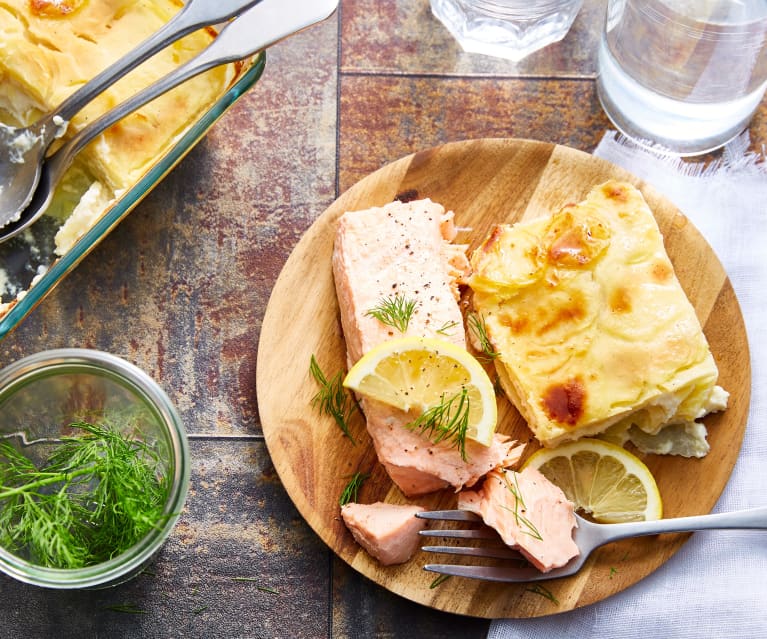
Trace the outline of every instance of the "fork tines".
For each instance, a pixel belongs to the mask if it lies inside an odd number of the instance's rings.
[[[519,553],[503,543],[496,531],[484,525],[482,519],[473,513],[457,510],[446,510],[442,511],[427,511],[416,514],[423,519],[483,524],[479,527],[459,530],[453,529],[419,531],[422,536],[437,537],[445,539],[478,540],[483,545],[423,546],[423,551],[473,557],[508,560],[496,565],[442,564],[424,564],[424,570],[441,574],[496,582],[523,583],[555,578],[569,574],[565,569],[553,570],[547,573],[541,572]]]
[[[523,560],[519,553],[507,547],[490,547],[468,546],[446,546],[428,545],[422,547],[422,551],[456,555],[497,559],[508,559]]]
[[[521,559],[521,555],[504,544],[497,533],[490,528],[483,525],[479,528],[465,529],[436,529],[420,531],[420,535],[426,537],[434,537],[447,539],[495,541],[495,545],[469,546],[455,545],[451,546],[439,545],[431,545],[423,546],[422,551],[476,557],[481,557],[499,559]],[[418,513],[418,518],[433,520],[453,521],[482,524],[482,519],[473,513],[459,510],[446,510],[442,511],[430,511]]]
[[[541,572],[531,565],[520,565],[516,564],[497,566],[463,565],[455,564],[430,564],[424,565],[424,570],[441,574],[496,582],[515,583],[534,582],[552,578],[552,576]]]
[[[442,510],[438,511],[425,511],[416,513],[416,517],[424,519],[435,520],[462,521],[482,523],[482,519],[476,514],[469,511],[461,510]]]

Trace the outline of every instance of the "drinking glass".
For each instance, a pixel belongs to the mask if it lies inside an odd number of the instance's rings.
[[[607,15],[599,49],[597,85],[598,95],[606,114],[620,131],[642,145],[681,156],[701,154],[719,148],[747,127],[767,88],[767,0],[608,0]]]
[[[566,35],[582,5],[583,0],[431,0],[431,11],[446,27],[465,51],[484,54],[518,61],[535,51],[560,40]]]

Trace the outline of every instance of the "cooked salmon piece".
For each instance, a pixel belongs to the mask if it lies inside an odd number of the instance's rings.
[[[495,529],[507,545],[518,550],[543,573],[562,566],[580,553],[573,539],[573,530],[577,525],[574,515],[574,508],[560,489],[534,468],[527,468],[518,473],[511,470],[497,469],[487,475],[481,488],[476,491],[462,491],[458,497],[458,509],[470,511],[481,516],[485,524]]]
[[[495,434],[490,447],[466,439],[466,461],[462,458],[457,448],[449,442],[434,444],[419,432],[408,429],[406,425],[413,421],[413,415],[373,400],[363,399],[361,403],[367,419],[367,426],[379,459],[392,479],[406,496],[413,497],[445,488],[452,487],[456,490],[474,485],[490,471],[499,466],[507,467],[516,465],[524,451],[525,445],[518,445],[505,435]]]
[[[373,557],[383,565],[401,564],[409,560],[417,550],[420,537],[418,532],[426,527],[426,521],[416,517],[415,514],[424,510],[421,506],[388,504],[381,502],[369,504],[348,503],[341,508],[342,519],[358,543]]]
[[[463,319],[459,305],[459,287],[469,270],[465,246],[452,243],[457,234],[453,212],[428,199],[405,203],[396,201],[380,207],[346,213],[339,218],[332,261],[335,284],[350,367],[368,351],[384,341],[407,335],[438,338],[451,341],[462,348],[466,347]],[[406,496],[417,496],[450,486],[457,490],[474,484],[491,469],[517,460],[520,452],[508,438],[498,434],[490,447],[467,441],[467,461],[462,460],[459,449],[447,442],[433,444],[423,435],[404,428],[415,417],[375,401],[363,399],[361,404],[378,457],[392,479]],[[404,333],[370,315],[370,310],[380,305],[382,300],[398,296],[415,303],[415,309]]]
[[[458,286],[469,273],[467,246],[452,244],[457,234],[453,212],[446,212],[441,205],[426,199],[404,203],[396,201],[383,206],[344,214],[338,221],[332,261],[336,288],[350,367],[365,353],[383,341],[405,335],[442,338],[465,348],[462,314],[458,305],[459,293]],[[369,315],[369,311],[380,305],[382,300],[397,295],[417,303],[405,334]]]

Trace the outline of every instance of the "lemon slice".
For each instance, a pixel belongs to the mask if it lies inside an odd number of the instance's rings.
[[[383,342],[363,356],[349,371],[343,383],[347,387],[360,394],[404,411],[412,411],[419,415],[430,409],[444,404],[447,399],[460,397],[465,388],[468,403],[468,418],[467,437],[484,445],[491,443],[497,420],[497,407],[493,384],[480,363],[465,350],[450,342],[434,338],[404,337]]]
[[[654,477],[643,462],[620,446],[594,439],[583,439],[554,448],[539,450],[530,457],[524,466],[533,466],[563,490],[568,499],[578,508],[590,513],[596,521],[606,523],[660,519],[662,515],[662,501]]]

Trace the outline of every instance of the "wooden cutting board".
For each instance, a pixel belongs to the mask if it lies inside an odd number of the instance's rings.
[[[357,571],[404,598],[444,611],[486,618],[524,618],[554,614],[596,602],[628,587],[654,571],[675,553],[690,535],[668,535],[623,541],[600,549],[577,576],[546,582],[544,592],[525,585],[494,584],[455,577],[431,588],[435,575],[421,569],[431,559],[419,551],[409,563],[396,567],[381,567],[356,544],[340,519],[338,499],[351,473],[371,473],[357,497],[360,502],[386,501],[400,504],[406,501],[379,465],[360,414],[351,422],[356,444],[345,438],[331,419],[321,415],[310,405],[317,388],[308,371],[313,353],[327,375],[345,369],[345,349],[330,266],[336,219],[345,212],[383,205],[404,192],[434,200],[455,211],[457,226],[471,228],[456,239],[476,247],[494,224],[549,214],[567,203],[581,201],[592,187],[612,177],[628,181],[641,189],[654,212],[679,279],[695,307],[720,370],[720,384],[731,393],[728,410],[706,418],[712,451],[702,460],[648,455],[643,458],[655,475],[664,501],[666,517],[706,513],[712,508],[728,480],[744,434],[750,398],[750,361],[744,323],[731,285],[714,252],[688,219],[651,187],[617,167],[585,153],[558,145],[515,139],[485,139],[448,144],[408,156],[378,170],[347,191],[318,218],[293,251],[274,288],[262,326],[257,361],[257,387],[260,417],[268,449],[280,478],[302,516],[330,548]],[[498,430],[526,442],[532,436],[514,408],[501,397]],[[430,509],[455,507],[455,495],[447,492],[412,500]]]

